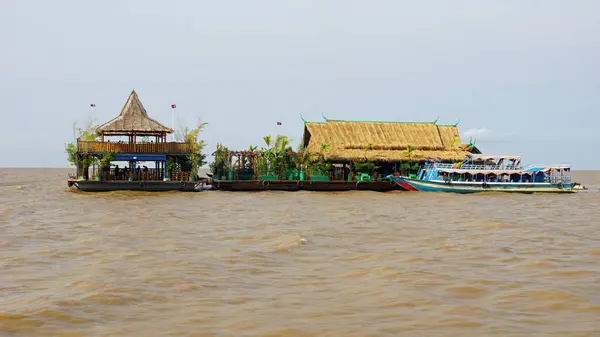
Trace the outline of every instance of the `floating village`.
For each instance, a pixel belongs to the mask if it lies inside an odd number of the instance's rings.
[[[389,122],[333,120],[324,118],[323,122],[304,122],[304,130],[301,142],[295,151],[288,136],[264,137],[264,144],[243,150],[232,150],[218,143],[212,154],[211,171],[206,177],[199,176],[199,167],[206,164],[205,143],[198,137],[206,124],[202,123],[191,129],[184,129],[176,139],[167,140],[176,131],[149,117],[136,92],[132,91],[117,117],[99,126],[91,125],[75,136],[74,142],[66,146],[68,160],[77,170],[67,181],[69,188],[87,192],[128,190],[133,191],[261,191],[270,190],[293,191],[419,191],[469,193],[481,192],[556,193],[570,193],[582,188],[580,184],[572,183],[570,164],[522,166],[520,156],[488,156],[483,154],[472,141],[462,143],[457,124],[441,125],[436,122]]]

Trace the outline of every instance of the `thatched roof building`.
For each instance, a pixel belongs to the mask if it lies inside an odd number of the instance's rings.
[[[98,127],[97,132],[102,135],[114,136],[129,135],[135,134],[141,136],[163,136],[174,132],[172,129],[167,127],[155,120],[149,117],[136,92],[133,90],[122,108],[120,113],[117,117]]]
[[[393,162],[409,160],[424,160],[428,158],[439,158],[450,161],[458,161],[464,159],[466,154],[471,152],[478,153],[479,151],[471,144],[462,144],[458,130],[457,125],[439,125],[435,122],[423,123],[351,121],[331,120],[322,123],[306,122],[303,139],[304,146],[312,153],[321,153],[321,144],[325,144],[329,149],[324,152],[325,158],[330,161],[346,162],[351,161],[376,161]],[[410,158],[406,151],[409,145],[415,149]]]

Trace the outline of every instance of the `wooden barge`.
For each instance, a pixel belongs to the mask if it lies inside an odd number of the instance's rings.
[[[382,192],[402,190],[400,186],[391,181],[320,181],[312,181],[272,180],[266,180],[262,181],[252,180],[217,180],[212,183],[212,189],[226,191],[319,191],[323,192],[328,191],[354,191],[358,190],[363,191],[375,191]]]
[[[78,190],[86,192],[98,192],[121,191],[135,191],[158,192],[175,191],[192,192],[201,190],[205,188],[206,180],[194,182],[176,181],[104,181],[82,180],[76,180],[68,180],[68,186],[77,188]]]
[[[304,122],[304,135],[298,151],[292,151],[289,138],[279,135],[275,138],[268,136],[264,138],[266,147],[260,148],[253,146],[244,151],[232,151],[219,144],[213,155],[215,160],[211,167],[214,177],[212,188],[225,191],[265,191],[269,190],[290,191],[353,191],[357,190],[372,191],[396,191],[405,189],[390,179],[382,178],[388,175],[398,176],[402,175],[413,176],[421,163],[432,157],[451,163],[461,159],[465,154],[479,152],[472,142],[465,144],[461,143],[457,125],[439,125],[435,122],[415,123],[379,122],[327,120],[323,123]]]

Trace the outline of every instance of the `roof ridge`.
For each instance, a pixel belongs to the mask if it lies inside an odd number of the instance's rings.
[[[365,120],[340,120],[328,119],[327,122],[341,122],[358,123],[362,122],[367,123],[389,123],[410,124],[434,124],[435,126],[435,122],[416,122],[396,121],[385,121]]]

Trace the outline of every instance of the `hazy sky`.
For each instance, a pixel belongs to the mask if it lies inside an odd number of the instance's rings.
[[[67,167],[64,143],[73,140],[72,123],[77,119],[81,124],[90,117],[89,103],[96,103],[95,119],[101,123],[116,116],[131,90],[135,88],[151,117],[171,126],[170,104],[177,104],[177,116],[191,125],[200,117],[210,123],[204,134],[211,152],[217,142],[239,149],[261,144],[263,135],[280,132],[300,141],[303,128],[301,113],[306,120],[321,121],[321,112],[331,119],[414,121],[434,121],[439,115],[441,123],[454,123],[458,119],[464,142],[473,136],[485,154],[522,154],[525,162],[572,163],[575,169],[600,169],[598,146],[600,142],[600,1],[505,0],[441,1],[341,1],[313,0],[165,1],[151,0],[55,1],[1,0],[0,7],[0,115],[3,126],[0,135],[0,166]]]

